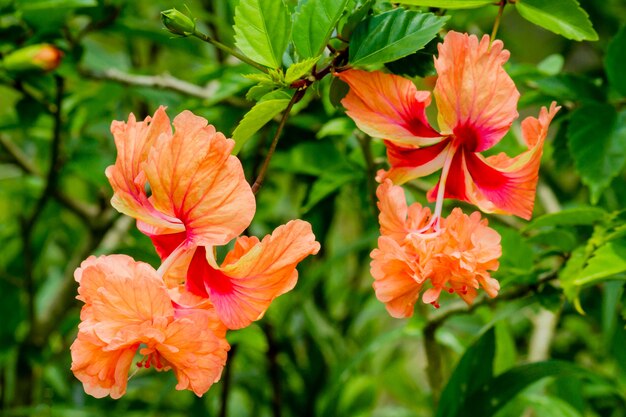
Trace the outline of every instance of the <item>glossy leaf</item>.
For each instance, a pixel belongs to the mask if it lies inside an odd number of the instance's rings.
[[[481,7],[494,4],[494,0],[401,0],[396,2],[398,3],[408,5],[422,6],[427,7],[435,7],[445,9],[468,9]]]
[[[317,56],[294,64],[290,66],[287,70],[285,74],[285,81],[288,85],[292,83],[298,79],[310,73],[311,70],[316,63],[319,58]]]
[[[626,240],[622,239],[617,241],[609,242],[601,246],[597,249],[589,260],[587,264],[579,274],[573,283],[576,285],[585,285],[600,281],[620,273],[626,272]]]
[[[621,29],[609,44],[605,60],[605,65],[608,79],[612,88],[623,96],[626,96],[626,77],[623,75],[626,67],[626,26],[623,26]]]
[[[360,66],[384,63],[394,61],[417,51],[424,47],[427,43],[435,37],[446,21],[448,17],[438,17],[430,13],[420,13],[399,8],[367,19],[357,26],[352,37],[349,53],[349,63],[354,66]]]
[[[302,6],[295,18],[294,23],[294,27],[298,29],[293,32],[292,39],[299,56],[303,58],[310,58],[318,56],[324,49],[335,27],[346,7],[348,0],[308,0]]]
[[[275,116],[287,108],[290,100],[287,98],[271,98],[257,103],[243,118],[233,133],[232,136],[236,143],[232,153],[237,154],[252,135],[271,120]]]
[[[568,130],[568,142],[577,170],[581,176],[582,180],[591,190],[591,200],[593,204],[597,203],[602,193],[609,185],[613,178],[619,174],[626,161],[626,110],[618,114],[612,106],[607,104],[588,104],[578,109],[572,114]]]
[[[593,27],[586,12],[581,8],[576,0],[516,0],[515,6],[522,17],[535,24],[567,38],[579,41],[586,40],[597,40],[598,36]]]
[[[291,22],[288,10],[282,0],[241,0],[235,11],[235,41],[237,46],[246,56],[263,65],[272,68],[281,68],[282,57],[289,40],[291,29]]]

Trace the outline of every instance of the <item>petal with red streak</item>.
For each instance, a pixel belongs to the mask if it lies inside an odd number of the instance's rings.
[[[439,55],[435,60],[435,65],[438,75],[434,93],[438,109],[438,121],[440,129],[444,134],[453,134],[463,141],[463,146],[470,151],[479,152],[488,149],[497,143],[506,133],[518,115],[516,108],[519,94],[512,80],[502,67],[510,55],[508,51],[503,49],[503,43],[498,39],[489,44],[489,36],[484,35],[480,42],[476,36],[450,31],[438,47]]]
[[[402,184],[413,179],[429,175],[442,168],[446,157],[450,139],[445,139],[434,145],[426,147],[407,147],[397,145],[389,141],[385,141],[388,159],[391,167],[386,173],[376,179],[380,180],[387,178],[391,179],[396,184]]]
[[[349,70],[335,74],[350,86],[349,94],[341,101],[347,112],[361,130],[374,137],[383,138],[399,143],[423,146],[437,143],[440,139],[441,135],[430,126],[425,114],[425,109],[430,103],[430,93],[426,91],[418,91],[411,81],[402,77],[377,71],[371,72],[356,70]]]

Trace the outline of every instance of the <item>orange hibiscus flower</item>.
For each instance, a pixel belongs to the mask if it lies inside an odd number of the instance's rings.
[[[381,236],[378,240],[378,248],[372,251],[371,271],[375,281],[373,285],[378,299],[385,304],[389,313],[396,318],[412,316],[414,305],[425,285],[429,287],[422,295],[423,302],[439,307],[438,300],[441,290],[459,294],[469,305],[474,300],[479,287],[483,287],[489,296],[495,297],[499,290],[499,282],[490,276],[490,271],[496,271],[499,265],[498,260],[501,255],[500,237],[498,233],[487,226],[487,220],[482,220],[479,211],[468,216],[456,207],[447,218],[442,219],[438,230],[431,224],[432,215],[430,209],[417,203],[407,207],[403,188],[393,185],[390,179],[385,179],[377,190]]]
[[[260,241],[256,238],[240,237],[221,265],[215,260],[214,247],[225,244],[243,232],[249,225],[255,212],[255,199],[238,159],[230,154],[234,146],[234,141],[226,138],[204,119],[186,111],[174,118],[174,133],[164,109],[160,107],[153,117],[138,123],[131,113],[128,122],[113,122],[111,128],[118,152],[117,161],[105,171],[114,190],[113,206],[121,212],[137,219],[139,229],[151,238],[163,262],[158,271],[170,288],[181,288],[198,296],[209,299],[223,323],[230,329],[242,328],[261,317],[274,298],[292,289],[297,280],[296,265],[307,256],[318,252],[320,245],[316,242],[309,223],[299,220],[291,221]],[[195,308],[198,306],[180,304],[180,308]]]
[[[432,221],[438,229],[443,198],[454,198],[472,203],[485,212],[510,213],[529,220],[532,214],[541,155],[549,124],[559,108],[553,102],[548,111],[543,107],[538,119],[530,117],[522,122],[523,138],[528,150],[513,158],[501,154],[485,158],[480,154],[500,141],[518,115],[516,108],[519,94],[512,80],[502,67],[509,57],[500,40],[491,42],[486,34],[479,42],[477,37],[450,31],[438,47],[440,56],[434,61],[438,76],[434,91],[438,112],[438,131],[428,123],[425,111],[431,100],[429,92],[417,90],[411,80],[377,71],[373,72],[350,70],[336,74],[350,85],[350,91],[342,102],[348,113],[360,129],[372,136],[385,139],[391,169],[387,172],[381,171],[378,177],[380,181],[389,178],[398,184],[442,170],[439,182],[428,194],[429,201],[437,201]]]
[[[85,303],[81,311],[81,321],[77,338],[71,346],[72,362],[71,370],[83,384],[86,393],[98,398],[109,395],[113,398],[120,398],[126,391],[129,370],[137,352],[143,357],[135,366],[165,371],[173,369],[178,380],[177,389],[189,389],[200,397],[214,382],[218,381],[226,361],[229,345],[225,338],[226,328],[210,306],[184,314],[177,314],[167,289],[155,270],[148,264],[137,262],[124,254],[98,257],[89,257],[75,272],[75,278],[79,285],[77,298]]]

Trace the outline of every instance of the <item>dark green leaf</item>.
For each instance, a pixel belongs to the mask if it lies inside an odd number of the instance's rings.
[[[445,9],[468,9],[480,7],[494,4],[494,0],[398,0],[397,3],[409,5],[412,5],[428,7],[435,7]]]
[[[298,29],[293,32],[292,38],[297,52],[303,58],[308,58],[317,57],[324,49],[330,37],[346,6],[348,0],[307,0],[301,8],[294,20],[294,27]]]
[[[356,66],[379,64],[394,61],[417,51],[424,47],[427,43],[435,37],[446,21],[448,17],[438,17],[429,13],[420,13],[399,8],[367,19],[357,26],[351,40],[349,55],[349,64]]]
[[[576,207],[578,208],[567,209],[554,213],[545,214],[532,220],[524,229],[527,230],[550,226],[562,226],[585,225],[591,225],[603,219],[609,215],[604,209],[596,207]]]
[[[347,18],[345,23],[341,29],[341,35],[344,40],[349,40],[354,30],[358,25],[365,17],[371,9],[373,4],[374,4],[374,0],[367,0],[359,7]]]
[[[359,178],[362,174],[355,170],[348,167],[340,167],[332,171],[328,171],[321,175],[317,181],[313,184],[306,205],[302,208],[303,212],[307,212],[326,197],[338,191],[342,186]]]
[[[543,230],[536,234],[528,238],[528,242],[560,251],[561,252],[571,252],[576,247],[577,243],[576,237],[569,230],[559,229],[550,229],[548,230]]]
[[[477,389],[491,380],[493,369],[493,358],[495,354],[495,332],[493,327],[488,330],[470,347],[464,353],[442,393],[436,417],[455,417],[462,411],[461,408],[465,400],[475,393]]]
[[[618,114],[612,106],[607,104],[588,104],[572,113],[568,131],[568,142],[577,170],[581,176],[583,182],[591,189],[591,202],[595,204],[604,190],[621,170],[626,160],[626,110]]]
[[[435,74],[434,61],[433,56],[436,56],[438,52],[437,45],[441,40],[438,36],[433,39],[422,49],[412,54],[395,61],[384,64],[390,71],[396,74],[412,77],[416,76],[423,77]]]
[[[237,47],[247,56],[256,62],[271,68],[281,68],[282,57],[289,40],[291,28],[291,22],[288,10],[282,0],[241,0],[235,11],[235,39]]]
[[[609,44],[605,60],[605,65],[608,79],[612,88],[623,96],[626,96],[626,77],[623,75],[626,67],[626,26],[623,26],[621,29]]]
[[[515,5],[521,16],[533,23],[546,29],[570,39],[579,41],[586,40],[597,40],[598,36],[593,28],[586,12],[581,8],[576,0],[516,0]]]

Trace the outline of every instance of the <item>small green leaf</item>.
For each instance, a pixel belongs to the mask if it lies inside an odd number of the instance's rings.
[[[516,0],[515,6],[522,17],[531,22],[555,33],[576,41],[589,40],[593,41],[598,40],[598,36],[593,28],[586,12],[581,8],[576,0]]]
[[[290,100],[287,98],[274,98],[264,100],[257,103],[243,118],[231,136],[235,140],[236,144],[233,150],[233,154],[237,154],[250,137],[271,120],[275,116],[284,110],[288,105]]]
[[[609,242],[599,247],[593,254],[587,264],[574,280],[574,285],[582,286],[603,280],[614,275],[626,272],[626,240],[620,240]]]
[[[335,27],[346,7],[348,0],[307,0],[295,17],[294,26],[297,30],[293,32],[292,39],[297,52],[303,58],[311,58],[320,55],[324,49]]]
[[[564,63],[564,59],[562,55],[558,54],[552,54],[547,57],[537,64],[537,69],[541,72],[546,75],[554,76],[559,74],[562,70]]]
[[[291,28],[291,22],[288,10],[282,0],[241,0],[235,10],[235,42],[238,48],[248,57],[258,63],[271,68],[281,68],[282,57],[289,40]]]
[[[360,66],[374,64],[382,64],[393,61],[413,53],[422,48],[435,37],[446,21],[448,17],[438,17],[430,13],[420,13],[399,8],[367,19],[357,26],[352,37],[349,52],[349,63],[354,66]]]
[[[591,200],[593,204],[597,203],[602,193],[609,185],[613,178],[619,174],[626,161],[626,110],[618,114],[612,106],[607,104],[587,104],[572,113],[568,130],[568,142],[577,170],[581,176],[583,182],[591,189]]]
[[[285,82],[289,85],[295,81],[308,74],[316,63],[319,57],[313,57],[300,62],[294,64],[289,67],[286,72],[285,77]]]
[[[468,9],[481,7],[494,4],[494,0],[398,0],[397,3],[408,5],[422,6],[427,7],[435,7],[445,9]]]
[[[442,393],[436,417],[455,417],[460,413],[463,402],[477,390],[482,385],[487,383],[492,379],[493,365],[493,358],[495,354],[495,332],[493,327],[488,330],[470,347],[465,352],[454,371]]]
[[[623,26],[614,38],[609,43],[605,60],[605,65],[608,79],[612,88],[623,96],[626,96],[626,78],[624,75],[624,68],[626,68],[626,26]]]
[[[493,417],[499,409],[510,401],[520,392],[527,387],[543,378],[551,376],[564,377],[576,377],[589,375],[589,371],[568,362],[560,361],[544,361],[519,366],[511,369],[497,377],[492,379],[478,389],[464,401],[459,410],[458,417]]]
[[[591,225],[606,218],[608,214],[604,209],[596,207],[576,207],[578,208],[565,209],[555,213],[546,214],[536,218],[527,225],[524,230],[534,229],[549,226],[563,226],[586,225]]]

